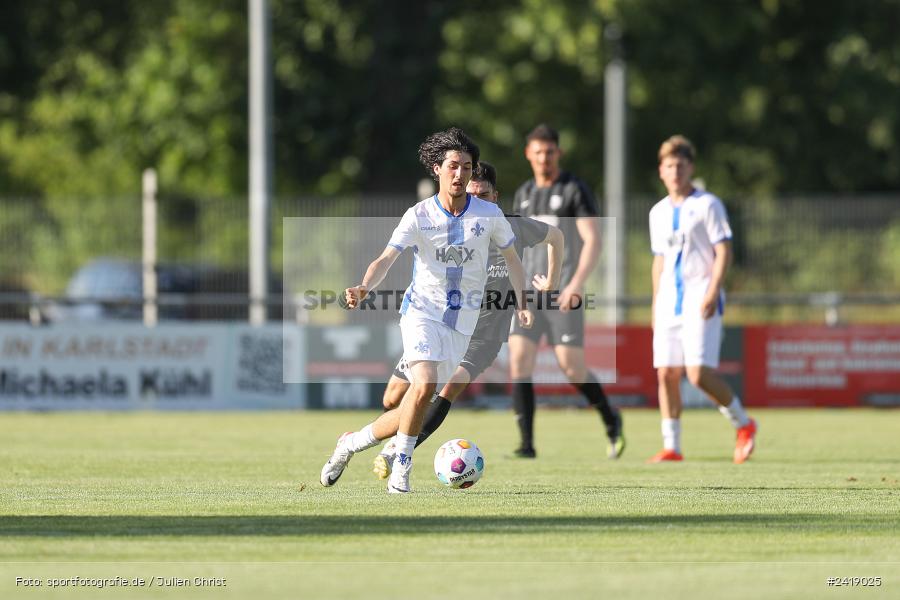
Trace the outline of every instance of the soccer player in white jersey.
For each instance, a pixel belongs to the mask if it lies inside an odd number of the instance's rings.
[[[669,194],[651,209],[649,219],[651,245],[654,256],[652,267],[653,301],[652,309],[654,366],[658,375],[663,449],[648,462],[683,461],[680,442],[682,404],[679,385],[683,376],[712,399],[737,430],[737,440],[733,456],[734,463],[744,463],[755,448],[756,422],[748,417],[739,399],[724,380],[715,373],[719,360],[724,302],[723,282],[732,257],[731,231],[724,206],[717,196],[694,187],[692,180],[694,169],[694,147],[684,136],[676,135],[665,141],[659,149],[659,176]]]
[[[368,293],[381,282],[400,253],[410,247],[414,253],[413,278],[403,298],[400,323],[407,377],[411,384],[399,408],[399,427],[391,414],[386,414],[357,432],[348,432],[340,437],[334,452],[322,469],[320,482],[329,487],[338,480],[353,454],[372,446],[396,433],[396,452],[387,486],[389,493],[405,493],[410,491],[409,481],[414,447],[422,426],[425,411],[440,381],[447,382],[465,353],[480,313],[490,244],[494,243],[507,261],[512,288],[521,304],[517,308],[518,318],[527,322],[531,316],[524,304],[524,271],[514,246],[515,237],[499,206],[466,193],[466,187],[479,160],[479,149],[460,128],[453,128],[428,136],[419,149],[419,160],[439,184],[439,193],[416,204],[405,213],[380,257],[371,263],[361,283],[345,291],[349,308],[355,308]]]
[[[511,290],[505,260],[496,249],[492,249],[489,260],[484,302],[476,328],[471,337],[467,351],[453,375],[431,402],[425,414],[422,429],[416,441],[417,448],[439,428],[448,414],[452,404],[471,382],[493,364],[509,334],[512,308],[505,300]],[[546,274],[535,274],[532,284],[536,291],[547,292],[556,288],[559,281],[564,250],[564,236],[558,228],[536,220],[516,215],[505,215],[516,238],[515,245],[517,253],[540,244],[547,244],[547,260],[548,270]],[[497,204],[499,200],[496,169],[486,161],[480,160],[467,189],[469,193]],[[385,389],[383,403],[384,409],[394,415],[410,385],[405,375],[399,368],[395,368]],[[379,479],[389,478],[395,452],[395,441],[392,437],[374,458],[373,471]]]

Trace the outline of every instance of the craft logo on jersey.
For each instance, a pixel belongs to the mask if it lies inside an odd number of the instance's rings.
[[[436,260],[444,263],[453,262],[455,263],[457,267],[471,260],[474,256],[474,249],[469,249],[463,246],[450,246],[445,248],[437,248],[435,251]]]
[[[557,210],[562,207],[563,201],[563,196],[554,194],[550,198],[549,205],[551,210]]]
[[[477,221],[475,225],[471,230],[477,238],[478,237],[483,233],[484,229]]]

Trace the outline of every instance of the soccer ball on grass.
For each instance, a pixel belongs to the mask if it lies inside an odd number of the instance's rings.
[[[473,442],[463,439],[453,439],[443,444],[437,451],[434,462],[435,473],[442,483],[452,488],[459,488],[464,489],[472,486],[482,477],[484,470],[484,459],[482,453]]]

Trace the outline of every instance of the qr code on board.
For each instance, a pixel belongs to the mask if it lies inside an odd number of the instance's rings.
[[[286,387],[283,381],[283,339],[277,335],[247,334],[239,335],[239,351],[237,381],[237,388],[241,390],[268,393],[281,394],[285,392]]]

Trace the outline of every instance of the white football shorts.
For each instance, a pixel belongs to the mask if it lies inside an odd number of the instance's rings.
[[[398,369],[406,375],[410,382],[416,382],[408,366],[418,361],[434,361],[439,363],[436,383],[448,381],[467,351],[470,337],[451,328],[442,322],[409,315],[405,315],[399,320],[404,351]]]
[[[657,317],[653,334],[653,356],[654,368],[689,366],[704,366],[717,369],[719,363],[722,334],[722,316],[717,314],[709,319],[695,318],[686,319],[682,317],[660,321]]]

